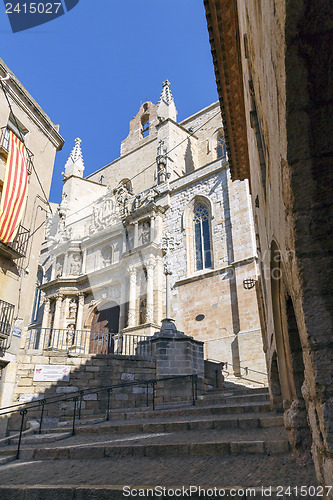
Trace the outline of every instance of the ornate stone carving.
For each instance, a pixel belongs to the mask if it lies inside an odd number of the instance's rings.
[[[78,276],[80,274],[81,270],[81,257],[79,253],[76,253],[72,254],[70,266],[70,275],[74,276]]]
[[[130,279],[130,284],[134,284],[135,286],[136,282],[137,270],[134,266],[130,266],[128,270]]]
[[[77,307],[77,303],[76,299],[71,299],[69,304],[69,308],[68,319],[76,319]]]
[[[63,258],[59,258],[56,260],[55,267],[55,277],[56,279],[61,277],[63,273]]]
[[[155,188],[151,188],[138,194],[135,198],[134,202],[133,203],[133,209],[135,210],[143,206],[145,206],[149,204],[154,202],[156,197],[159,195],[159,191]]]
[[[110,190],[108,193],[97,201],[93,209],[92,221],[89,227],[89,233],[92,234],[104,229],[114,223],[117,217],[117,206],[113,194]]]
[[[102,263],[103,267],[106,267],[112,264],[112,248],[110,245],[106,245],[108,246],[103,247],[101,251]]]
[[[157,155],[156,159],[157,165],[157,178],[158,184],[162,184],[162,183],[166,182],[170,175],[167,170],[167,159],[168,161],[167,153],[167,149],[164,144],[163,140],[159,140],[159,145],[157,149]]]
[[[145,262],[145,266],[147,271],[147,275],[149,275],[150,276],[154,269],[156,264],[156,260],[154,256],[152,255],[150,255],[148,259]]]
[[[150,240],[150,221],[148,220],[142,221],[144,222],[139,223],[139,233],[138,238],[141,245],[148,243]]]

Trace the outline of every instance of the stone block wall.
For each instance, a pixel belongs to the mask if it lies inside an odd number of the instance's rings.
[[[133,356],[101,355],[82,355],[78,357],[70,357],[65,354],[51,352],[49,353],[44,352],[43,356],[29,353],[22,357],[18,368],[14,402],[22,403],[54,396],[65,396],[70,393],[86,389],[92,389],[113,384],[127,383],[147,380],[156,378],[155,361]],[[140,386],[131,386],[126,388],[116,389],[111,393],[110,408],[133,407],[146,405],[146,390],[144,384]],[[35,364],[50,365],[63,365],[70,366],[70,379],[67,383],[63,381],[55,382],[39,382],[33,381]],[[82,407],[82,415],[88,416],[104,412],[106,408],[107,391],[87,394],[83,397]],[[63,401],[45,406],[45,419],[58,419],[62,417],[69,417],[73,415],[74,401]],[[9,428],[16,429],[19,421],[19,415],[15,415],[11,420]],[[28,415],[29,418],[39,418],[40,411],[30,411]],[[151,387],[148,392],[151,396]]]
[[[183,338],[165,338],[161,337],[152,339],[153,349],[153,353],[156,358],[156,374],[158,378],[167,376],[196,374],[202,378],[204,375],[203,343],[184,336]]]

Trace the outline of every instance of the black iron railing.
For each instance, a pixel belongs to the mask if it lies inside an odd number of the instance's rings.
[[[135,335],[123,333],[98,332],[87,330],[57,329],[49,328],[33,328],[28,331],[26,344],[26,348],[39,350],[56,351],[79,354],[102,354],[106,355],[111,354],[147,357],[152,357],[152,345],[150,341],[150,337],[145,335]]]
[[[14,310],[15,306],[0,299],[0,342],[6,340],[10,337],[13,321]],[[0,345],[1,347],[1,342]]]
[[[18,445],[16,455],[17,460],[20,454],[21,441],[24,427],[25,419],[29,412],[37,409],[40,411],[39,428],[39,434],[41,434],[42,429],[45,406],[51,404],[69,401],[73,401],[72,435],[75,435],[77,420],[81,418],[81,411],[83,398],[89,394],[97,394],[105,391],[107,395],[107,401],[105,411],[105,417],[106,421],[110,421],[110,395],[114,390],[136,386],[145,387],[146,393],[146,407],[149,408],[151,406],[154,412],[156,409],[156,402],[158,387],[158,383],[174,380],[182,381],[188,378],[191,384],[190,391],[190,401],[191,405],[195,406],[197,398],[198,388],[197,380],[198,378],[197,374],[191,374],[189,375],[180,375],[119,384],[115,384],[108,386],[103,386],[96,388],[88,388],[68,394],[67,396],[52,396],[48,397],[28,403],[19,403],[6,407],[0,409],[0,417],[18,412],[21,417]],[[163,384],[160,389],[163,390]],[[151,399],[148,397],[151,393]],[[152,390],[148,391],[151,386]]]
[[[20,225],[18,229],[17,233],[13,241],[5,244],[12,249],[17,253],[17,257],[21,258],[26,256],[27,247],[29,238],[29,230]]]
[[[249,372],[257,373],[258,374],[263,375],[268,378],[268,374],[264,372],[259,371],[248,367],[244,367],[239,365],[232,364],[229,362],[225,362],[224,365],[223,370],[227,370],[229,365],[233,367],[234,368],[239,368],[240,370],[244,370],[245,377],[249,375]]]
[[[10,131],[8,127],[3,127],[1,128],[0,129],[0,148],[4,153],[8,154],[9,150],[9,141]],[[34,155],[28,148],[24,148],[26,149],[26,162],[28,175],[32,173],[33,165],[33,161]],[[20,136],[19,139],[21,140]]]

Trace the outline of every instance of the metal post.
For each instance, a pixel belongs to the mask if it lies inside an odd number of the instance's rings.
[[[155,411],[155,390],[156,382],[152,382],[153,388],[153,411]]]
[[[218,369],[215,370],[216,384],[216,388],[217,390],[219,386],[218,379]]]
[[[149,382],[146,382],[146,406],[149,407]]]
[[[82,404],[84,393],[84,391],[80,391],[80,399],[79,408],[79,412],[78,417],[80,421],[81,419],[81,414]]]
[[[75,433],[75,426],[76,410],[76,404],[79,398],[76,395],[73,399],[74,403],[73,421],[72,434],[74,437]]]
[[[106,420],[109,421],[109,417],[110,401],[110,393],[112,392],[112,388],[108,388],[110,389],[107,389],[107,415]]]
[[[195,405],[195,392],[194,379],[194,375],[190,375],[191,379],[192,387],[192,403],[194,407]]]
[[[195,374],[195,401],[197,400],[198,384],[197,385],[198,380],[198,376],[199,375]]]
[[[27,414],[28,410],[24,409],[20,411],[20,415],[22,416],[21,421],[20,433],[19,437],[18,446],[17,450],[16,459],[19,459],[20,450],[22,434],[24,422],[25,415]]]
[[[46,401],[44,398],[41,402],[42,407],[41,412],[40,421],[39,430],[39,434],[41,434],[42,425],[43,419],[44,409],[46,402]]]

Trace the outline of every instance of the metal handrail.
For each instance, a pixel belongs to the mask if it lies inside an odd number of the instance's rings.
[[[228,365],[232,366],[236,368],[244,369],[245,371],[245,373],[247,376],[249,371],[254,372],[259,374],[264,375],[267,377],[268,377],[268,374],[267,373],[256,370],[246,367],[241,366],[239,365],[235,365],[229,362],[225,362],[225,370],[227,370]]]
[[[72,431],[72,435],[75,436],[75,430],[77,403],[79,401],[78,415],[80,420],[81,414],[81,408],[84,395],[91,394],[95,394],[106,390],[108,395],[107,400],[106,420],[109,421],[110,411],[110,393],[115,389],[141,385],[145,385],[147,393],[146,402],[146,406],[149,407],[149,385],[152,385],[152,403],[153,411],[155,411],[156,385],[158,382],[176,379],[190,378],[192,390],[192,404],[194,407],[197,399],[197,374],[191,374],[189,375],[179,375],[160,378],[150,379],[143,381],[132,382],[119,384],[115,384],[108,386],[102,386],[95,388],[87,388],[69,393],[65,397],[57,396],[51,396],[34,402],[17,404],[6,407],[0,409],[0,416],[8,415],[19,411],[21,417],[20,430],[16,458],[19,458],[23,430],[25,417],[29,410],[37,408],[41,405],[41,415],[39,427],[39,434],[41,434],[44,413],[44,409],[47,404],[52,404],[57,402],[74,401]],[[21,406],[26,406],[20,410]],[[1,410],[9,410],[4,412]]]

